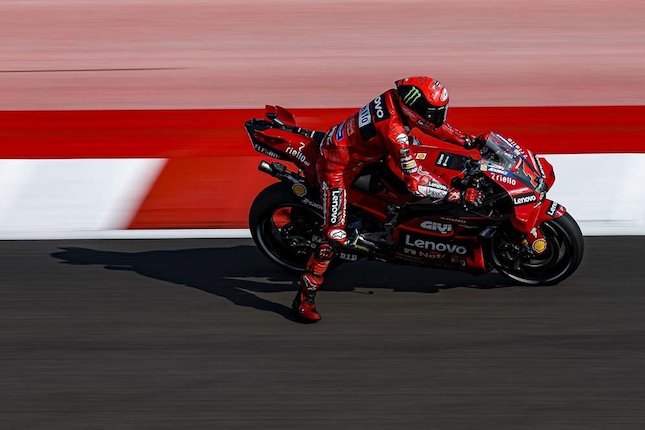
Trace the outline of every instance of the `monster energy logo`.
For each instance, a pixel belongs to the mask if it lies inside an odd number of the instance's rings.
[[[422,95],[420,90],[416,87],[412,87],[408,93],[404,97],[403,101],[407,106],[414,104]]]

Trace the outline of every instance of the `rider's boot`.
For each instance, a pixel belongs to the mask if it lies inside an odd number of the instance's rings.
[[[322,241],[316,248],[310,257],[307,264],[305,271],[301,277],[300,282],[299,290],[293,302],[292,308],[296,317],[301,321],[311,323],[319,321],[322,318],[316,308],[315,301],[315,297],[316,293],[320,288],[323,282],[323,276],[327,269],[333,257],[334,253],[332,245],[327,241]]]
[[[306,273],[302,275],[300,282],[300,287],[293,301],[292,308],[296,317],[303,322],[310,323],[314,323],[322,319],[316,308],[315,301],[316,292],[322,282],[322,278],[310,273]]]

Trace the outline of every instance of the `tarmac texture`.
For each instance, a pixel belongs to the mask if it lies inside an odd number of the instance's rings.
[[[557,287],[518,287],[495,274],[478,277],[458,273],[365,262],[343,265],[332,272],[317,301],[324,319],[314,326],[292,322],[290,308],[296,276],[273,265],[247,240],[48,241],[2,242],[0,320],[0,429],[241,429],[246,428],[455,429],[645,429],[645,270],[639,258],[645,245],[644,237],[600,238],[587,238],[586,257],[577,273]]]

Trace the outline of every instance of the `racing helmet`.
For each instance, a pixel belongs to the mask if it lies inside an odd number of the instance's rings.
[[[396,81],[397,90],[401,103],[401,110],[410,121],[410,125],[414,125],[423,129],[432,130],[439,127],[445,122],[447,113],[449,99],[447,90],[442,83],[429,77],[420,76],[403,79]]]

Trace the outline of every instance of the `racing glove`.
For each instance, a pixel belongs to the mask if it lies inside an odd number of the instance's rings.
[[[465,134],[463,139],[464,141],[464,148],[469,150],[477,147],[476,142],[476,137],[474,136],[469,135]]]
[[[480,149],[484,147],[486,143],[488,135],[484,134],[479,136],[469,135],[465,135],[464,140],[464,145],[465,149]]]
[[[404,179],[407,186],[410,191],[417,196],[422,197],[429,197],[438,199],[442,199],[446,196],[448,189],[446,186],[435,180],[425,172],[421,171],[420,173],[405,175]]]
[[[427,175],[416,173],[411,174],[404,174],[404,180],[407,187],[414,195],[421,197],[425,197],[424,190],[430,181],[430,177]]]

